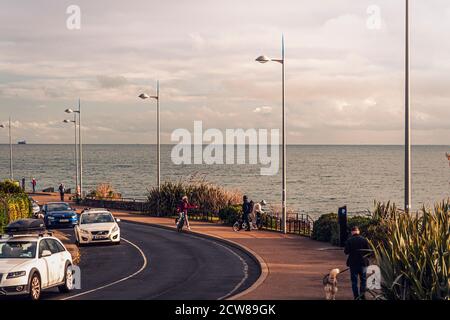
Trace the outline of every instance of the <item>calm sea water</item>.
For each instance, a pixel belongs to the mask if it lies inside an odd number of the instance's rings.
[[[321,213],[336,212],[339,206],[348,205],[349,212],[357,212],[372,208],[374,199],[382,201],[392,200],[401,205],[403,201],[403,147],[399,146],[289,146],[287,150],[288,167],[287,172],[288,206],[292,208],[316,217]],[[84,176],[85,190],[91,190],[98,183],[109,182],[125,197],[144,197],[148,187],[155,184],[156,158],[156,145],[85,145],[84,150]],[[231,188],[239,189],[253,200],[264,199],[272,204],[279,204],[281,196],[280,186],[281,176],[260,176],[260,165],[174,165],[169,158],[173,146],[162,145],[161,170],[162,180],[176,180],[185,178],[192,174],[206,175],[207,180]],[[73,187],[75,175],[73,145],[14,145],[14,170],[16,179],[26,178],[28,188],[31,176],[36,177],[39,189],[58,185],[61,181],[68,187]],[[428,205],[449,197],[450,177],[450,167],[444,153],[450,152],[450,146],[415,146],[412,150],[412,162],[413,204],[415,209],[424,204]],[[0,179],[9,178],[9,145],[0,145]]]

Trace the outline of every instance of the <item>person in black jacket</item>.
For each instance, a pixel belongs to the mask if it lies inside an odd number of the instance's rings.
[[[243,203],[242,207],[243,213],[243,222],[247,223],[246,224],[246,231],[250,231],[250,227],[249,216],[252,211],[251,205],[249,201],[248,202],[248,198],[245,194],[243,197]]]
[[[366,281],[366,271],[369,261],[367,257],[370,247],[367,239],[360,235],[360,229],[356,226],[351,229],[352,236],[347,240],[344,251],[347,256],[348,254],[347,265],[350,269],[350,273],[353,293],[355,299],[362,298],[360,299],[365,299]],[[358,288],[358,276],[360,281],[360,288]]]

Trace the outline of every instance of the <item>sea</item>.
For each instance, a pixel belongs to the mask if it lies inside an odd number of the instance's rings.
[[[404,147],[398,146],[312,145],[288,145],[287,150],[287,205],[291,211],[308,214],[315,219],[323,213],[337,212],[339,207],[346,205],[350,214],[363,214],[373,208],[374,201],[394,202],[402,208],[404,193]],[[109,183],[124,197],[141,199],[145,198],[149,188],[156,186],[156,145],[83,145],[83,178],[85,191],[93,190],[99,183]],[[202,178],[230,189],[237,189],[254,201],[266,200],[271,206],[281,206],[281,169],[277,175],[269,176],[260,175],[262,165],[248,164],[174,164],[171,157],[173,145],[161,145],[161,180],[188,181],[191,177]],[[75,182],[74,145],[49,145],[27,144],[13,146],[14,179],[19,180],[25,177],[27,189],[31,187],[30,182],[32,177],[36,178],[38,190],[50,187],[56,188],[62,182],[69,188],[74,188]],[[412,194],[413,210],[450,198],[450,168],[446,153],[450,151],[450,146],[412,146]],[[0,179],[9,179],[9,145],[0,145]],[[257,146],[246,146],[247,151],[252,148]]]

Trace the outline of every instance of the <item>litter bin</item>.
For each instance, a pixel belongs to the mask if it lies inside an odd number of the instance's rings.
[[[338,222],[339,226],[340,246],[344,247],[348,237],[347,218],[347,206],[343,206],[338,209]]]

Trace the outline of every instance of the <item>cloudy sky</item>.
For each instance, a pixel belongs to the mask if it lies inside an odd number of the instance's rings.
[[[171,131],[177,128],[192,128],[194,120],[202,120],[204,128],[278,128],[280,124],[280,65],[275,63],[261,65],[253,61],[260,53],[279,58],[281,34],[286,36],[286,61],[288,142],[294,144],[401,144],[403,140],[403,72],[404,0],[284,0],[280,1],[252,0],[163,0],[97,1],[27,0],[2,0],[0,6],[0,123],[12,115],[15,139],[25,139],[30,143],[71,143],[73,131],[61,121],[67,117],[62,110],[75,105],[81,97],[86,143],[153,143],[155,139],[155,102],[138,100],[137,95],[143,91],[154,94],[156,79],[161,81],[161,104],[162,142],[169,143]],[[415,1],[411,0],[412,36],[412,137],[415,144],[450,144],[450,40],[450,2],[446,0]],[[67,7],[76,4],[81,8],[81,29],[73,30],[67,29]],[[379,28],[375,19],[373,5],[380,9]],[[0,132],[0,143],[7,143],[6,130]]]

